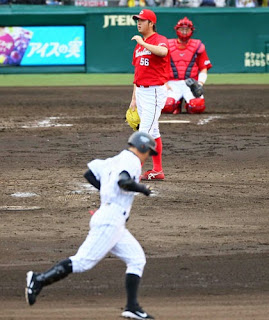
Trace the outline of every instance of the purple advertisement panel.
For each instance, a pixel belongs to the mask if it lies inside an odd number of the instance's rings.
[[[25,53],[33,34],[33,32],[22,27],[0,27],[0,66],[7,65],[19,65]]]

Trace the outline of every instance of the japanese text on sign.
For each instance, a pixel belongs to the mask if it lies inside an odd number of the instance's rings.
[[[60,44],[59,42],[54,42],[46,43],[36,42],[30,43],[30,51],[27,55],[27,57],[30,57],[36,54],[40,55],[41,58],[53,56],[58,57],[63,54],[66,58],[74,57],[79,58],[81,50],[80,49],[83,43],[83,42],[79,40],[69,41],[68,45],[64,44]]]
[[[245,52],[244,62],[244,66],[247,67],[264,67],[268,65],[269,65],[269,53],[259,52],[260,53],[249,52]]]

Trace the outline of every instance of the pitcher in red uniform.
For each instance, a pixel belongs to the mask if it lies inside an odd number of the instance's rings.
[[[132,63],[135,67],[133,96],[129,108],[135,110],[136,106],[140,119],[139,131],[149,133],[155,139],[158,155],[152,157],[153,165],[153,169],[144,172],[140,179],[145,180],[162,180],[165,178],[162,166],[162,141],[160,133],[158,120],[161,114],[161,111],[166,102],[167,96],[167,89],[166,84],[169,79],[169,58],[168,39],[156,32],[156,23],[157,19],[154,12],[144,8],[138,15],[134,15],[133,19],[137,21],[138,32],[143,36],[136,35],[131,38],[137,42],[134,50]]]
[[[167,84],[168,92],[168,97],[165,106],[162,110],[162,113],[171,113],[176,114],[181,113],[182,99],[183,97],[186,102],[185,106],[187,113],[202,113],[205,109],[205,103],[204,96],[197,98],[194,97],[189,87],[186,85],[185,80],[189,78],[193,78],[198,81],[201,85],[204,85],[207,79],[207,72],[212,66],[207,54],[204,43],[197,39],[191,39],[194,29],[193,22],[186,17],[183,19],[179,20],[174,28],[176,31],[178,38],[176,39],[168,39],[170,54],[170,71],[169,80]]]

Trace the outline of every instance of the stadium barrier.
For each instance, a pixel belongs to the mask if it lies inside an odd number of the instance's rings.
[[[132,14],[136,14],[141,10],[137,8],[123,8],[119,7],[93,8],[69,6],[37,6],[12,5],[10,6],[1,6],[0,13],[1,26],[0,31],[0,73],[53,73],[57,72],[68,73],[76,72],[97,73],[133,73],[131,62],[135,42],[130,38],[137,33],[136,25],[132,18]],[[177,21],[185,16],[191,19],[195,26],[194,38],[200,38],[206,46],[207,51],[213,66],[211,73],[258,73],[269,72],[269,35],[268,30],[269,8],[216,8],[212,7],[190,8],[163,8],[158,7],[154,9],[157,16],[157,31],[170,39],[176,36],[173,28]]]

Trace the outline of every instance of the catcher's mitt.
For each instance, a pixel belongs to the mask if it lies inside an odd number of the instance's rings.
[[[135,131],[137,131],[139,128],[140,120],[136,107],[134,111],[130,108],[129,108],[126,113],[126,120],[131,128]]]
[[[190,89],[192,93],[195,97],[196,98],[198,98],[203,95],[204,92],[203,87],[203,86],[198,83],[195,79],[191,78],[190,78],[186,80],[185,81],[188,87],[190,87]]]

